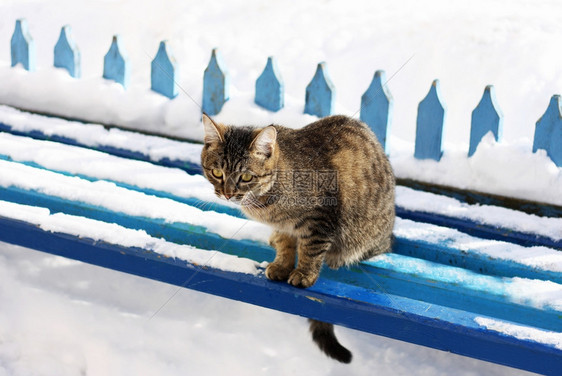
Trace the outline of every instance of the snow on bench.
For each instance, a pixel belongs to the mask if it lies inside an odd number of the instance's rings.
[[[238,208],[214,197],[211,187],[199,173],[200,145],[92,125],[72,123],[58,119],[39,120],[35,115],[20,113],[9,121],[2,120],[0,136],[0,240],[185,287],[439,349],[545,374],[557,374],[562,366],[562,218],[542,217],[502,207],[464,203],[452,198],[398,186],[397,194],[398,217],[395,228],[396,242],[392,252],[366,261],[350,269],[323,270],[319,281],[310,289],[298,289],[283,283],[268,281],[264,275],[265,264],[273,259],[274,252],[266,243],[270,231],[268,227],[245,219]],[[52,123],[49,128],[41,128],[42,123]]]

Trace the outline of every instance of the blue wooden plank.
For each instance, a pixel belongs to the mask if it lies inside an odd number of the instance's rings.
[[[481,273],[510,277],[516,276],[533,279],[539,279],[562,283],[562,273],[535,268],[529,266],[481,255],[476,251],[452,249],[440,245],[421,241],[412,241],[398,237],[395,243],[394,252],[441,263],[465,268]],[[90,205],[73,203],[23,190],[12,189],[0,189],[1,196],[6,200],[32,205],[44,206],[54,211],[63,211],[75,215],[86,215],[93,218],[105,221],[118,219],[123,226],[132,227],[143,230],[155,236],[165,236],[169,241],[180,242],[186,240],[183,225],[170,225],[162,230],[163,223],[157,221],[153,224],[144,219],[132,221],[131,217],[105,211],[99,208],[94,208]],[[557,241],[545,238],[544,244],[534,234],[523,234],[519,233],[511,234],[509,230],[492,228],[471,221],[435,215],[431,213],[413,212],[397,207],[397,214],[403,218],[422,221],[448,227],[457,228],[473,235],[482,235],[486,238],[502,240],[520,240],[523,245],[530,246],[542,245],[551,246],[562,250],[562,241]],[[214,211],[231,215],[241,218],[246,218],[238,209],[228,207],[215,203],[202,201],[194,197],[190,198],[178,197],[172,194],[155,190],[141,188],[111,180],[107,180],[121,187],[159,197],[167,198],[209,211]],[[69,176],[76,176],[91,181],[96,181],[97,179],[86,176],[54,171]],[[43,168],[35,163],[24,163],[32,167]],[[204,229],[195,229],[196,234],[205,233]],[[217,236],[212,239],[216,244],[221,243]],[[8,160],[10,159],[0,155],[0,159]]]
[[[525,303],[512,302],[504,296],[502,289],[508,282],[497,278],[474,275],[446,265],[429,264],[419,267],[420,262],[405,256],[393,255],[395,262],[403,265],[398,272],[379,265],[380,261],[370,261],[363,263],[361,267],[342,269],[335,272],[326,267],[322,272],[322,277],[369,288],[381,288],[390,293],[413,298],[423,296],[427,302],[470,311],[549,330],[562,330],[562,323],[559,319],[560,312],[545,308],[539,309]],[[273,260],[274,252],[270,247],[248,240],[228,240],[209,232],[204,228],[186,223],[168,223],[163,219],[155,219],[133,216],[86,203],[49,196],[38,192],[22,190],[16,187],[0,188],[0,196],[3,200],[23,204],[48,208],[53,213],[64,213],[117,224],[127,228],[142,230],[154,237],[181,244],[187,244],[204,249],[219,249],[225,253],[252,259],[258,262]],[[440,253],[448,253],[445,246],[420,242],[409,242],[406,246],[420,247],[431,252],[432,247],[441,249]],[[478,288],[443,279],[448,275],[456,275],[460,273],[463,281],[474,279]],[[420,274],[420,270],[436,270],[432,273]],[[479,262],[486,264],[489,260],[483,256]],[[487,289],[481,288],[488,285]]]
[[[548,204],[544,204],[534,201],[530,201],[486,193],[466,190],[461,188],[437,184],[430,182],[425,182],[404,178],[396,178],[397,185],[408,187],[415,190],[422,191],[452,198],[460,202],[472,205],[476,204],[503,207],[529,214],[546,217],[562,217],[562,206]]]
[[[409,219],[414,221],[433,224],[444,227],[453,228],[473,236],[485,239],[496,240],[512,243],[528,247],[541,246],[562,250],[562,240],[557,240],[532,233],[526,233],[507,228],[498,227],[475,221],[464,218],[453,217],[429,212],[415,211],[397,205],[396,210],[396,215],[404,219]]]
[[[66,69],[71,77],[79,78],[81,75],[81,59],[80,52],[71,34],[71,27],[67,25],[62,27],[58,40],[54,48],[54,66],[60,68]]]
[[[17,64],[22,64],[24,68],[29,71],[35,71],[36,61],[34,40],[29,32],[28,24],[26,19],[17,19],[14,32],[11,38],[11,66],[15,66]]]
[[[411,240],[404,238],[397,237],[393,247],[393,252],[397,254],[413,257],[445,265],[450,265],[482,274],[511,278],[516,277],[539,280],[549,281],[562,284],[562,273],[558,271],[547,270],[519,263],[514,261],[496,258],[486,254],[481,254],[474,250],[453,248],[440,243],[434,243],[421,240]]]
[[[305,106],[304,113],[314,115],[320,117],[330,116],[333,112],[333,107],[335,99],[335,87],[332,82],[327,73],[325,61],[318,64],[315,74],[306,89]]]
[[[217,115],[221,111],[223,106],[229,98],[230,77],[225,68],[220,52],[216,48],[212,50],[211,58],[207,67],[204,72],[202,112],[210,116]]]
[[[472,156],[476,150],[478,145],[483,137],[490,131],[493,133],[496,142],[500,142],[503,134],[503,114],[497,103],[494,86],[489,84],[485,89],[484,93],[479,103],[472,113],[470,141],[468,156]]]
[[[4,131],[16,135],[29,137],[40,140],[47,140],[57,142],[68,145],[81,147],[104,152],[113,155],[126,158],[145,161],[167,167],[172,167],[179,168],[191,174],[198,174],[202,173],[202,168],[198,163],[194,163],[184,160],[170,159],[165,157],[155,161],[148,155],[137,151],[101,144],[93,146],[83,143],[80,139],[53,134],[46,134],[40,131],[35,130],[29,131],[17,131],[7,124],[0,122],[0,131]]]
[[[418,107],[415,148],[414,156],[418,159],[431,159],[439,161],[443,153],[444,122],[445,122],[446,109],[441,99],[439,80],[434,80],[428,94],[420,103]]]
[[[113,37],[111,46],[104,58],[104,65],[103,78],[114,81],[121,84],[125,89],[129,86],[130,78],[130,62],[122,47],[121,39],[119,35],[112,36]]]
[[[547,154],[558,167],[562,167],[562,120],[561,99],[560,95],[554,95],[551,99],[548,108],[541,118],[537,121],[535,130],[533,146],[533,153],[540,149],[545,150]]]
[[[327,268],[320,274],[327,279],[333,279],[348,284],[369,288],[376,288],[391,294],[417,299],[422,297],[425,302],[471,312],[541,329],[558,332],[562,330],[561,311],[550,307],[537,307],[512,301],[514,297],[508,292],[512,281],[504,278],[485,276],[459,268],[403,256],[396,254],[389,254],[384,257],[379,257],[361,263],[359,270],[352,268],[345,270],[334,271]]]
[[[467,219],[447,216],[429,212],[413,211],[403,207],[397,206],[396,213],[401,218],[453,228],[476,237],[513,243],[528,247],[541,246],[562,250],[562,240],[555,240],[551,238],[530,233],[524,233],[510,229],[493,226]],[[562,275],[558,273],[550,274],[543,271],[537,272],[530,268],[519,265],[515,269],[502,267],[503,263],[492,263],[484,266],[480,261],[475,262],[465,259],[473,257],[472,253],[449,255],[444,261],[431,255],[433,251],[417,246],[408,250],[408,255],[453,265],[460,266],[479,272],[485,269],[487,274],[501,275],[511,277],[519,275],[526,278],[545,279],[562,283]],[[204,201],[195,197],[180,197],[167,192],[151,189],[137,187],[120,181],[104,179],[116,185],[127,189],[145,193],[149,195],[170,199],[200,208],[205,211],[213,211],[241,218],[246,218],[238,208],[234,208],[214,202]],[[71,173],[66,171],[49,169],[35,162],[17,161],[21,163],[36,168],[48,170],[68,176],[76,176],[89,181],[95,181],[99,179],[84,175]],[[11,157],[0,154],[0,160],[12,161]],[[190,173],[197,173],[190,169]],[[143,160],[150,162],[149,158]],[[396,252],[401,253],[400,248]]]
[[[387,138],[389,134],[392,116],[393,98],[386,85],[386,76],[384,70],[379,70],[375,72],[372,82],[361,98],[361,104],[360,119],[367,124],[373,131],[382,145],[387,154],[388,150]]]
[[[144,193],[148,195],[164,198],[166,198],[192,206],[200,209],[204,211],[214,211],[214,212],[226,214],[240,218],[246,218],[239,209],[213,202],[202,200],[196,197],[181,197],[165,191],[138,187],[130,184],[115,180],[107,179],[103,179],[103,181],[111,182],[117,186],[130,190]],[[34,162],[24,161],[15,161],[7,155],[0,154],[0,160],[14,162],[39,169],[51,171],[62,175],[76,177],[93,182],[98,181],[101,179],[81,174],[71,173],[66,171],[50,169]]]
[[[556,240],[551,238],[530,233],[521,232],[510,229],[493,226],[467,219],[448,216],[429,212],[413,211],[403,207],[397,206],[396,213],[401,218],[455,229],[476,237],[513,243],[528,247],[541,246],[562,250],[562,240]],[[521,276],[526,278],[545,279],[562,283],[562,277],[561,273],[548,274],[543,271],[537,272],[532,268],[519,265],[514,269],[510,267],[504,267],[502,262],[494,262],[489,265],[484,265],[479,261],[465,261],[472,257],[473,253],[467,253],[452,255],[447,255],[447,259],[443,261],[430,255],[433,251],[417,246],[405,253],[416,257],[458,266],[476,271],[489,270],[486,274],[491,274],[511,277],[516,276]],[[127,189],[145,193],[149,195],[170,199],[200,208],[205,211],[213,211],[241,218],[246,218],[238,208],[234,208],[214,202],[204,201],[196,197],[180,197],[167,192],[151,189],[137,187],[120,181],[104,179],[116,185]],[[21,163],[36,168],[44,169],[68,176],[76,176],[89,181],[95,181],[99,179],[84,175],[71,173],[65,171],[49,169],[35,162],[17,161]],[[12,161],[11,157],[0,154],[0,160]],[[190,173],[197,173],[190,169]],[[143,160],[150,162],[149,158]]]
[[[256,81],[255,94],[255,103],[268,110],[275,112],[280,110],[284,105],[284,83],[279,71],[276,60],[272,57],[268,57],[266,67]]]
[[[0,217],[0,241],[7,242],[179,286],[290,313],[434,348],[547,375],[558,375],[562,365],[562,351],[552,346],[508,336],[482,328],[474,321],[480,315],[372,290],[328,280],[321,277],[315,285],[308,289],[298,289],[287,284],[268,281],[263,274],[253,275],[229,272],[192,264],[174,258],[164,257],[148,250],[123,247],[64,234],[48,232],[28,223]]]
[[[178,87],[177,83],[178,77],[178,66],[175,59],[171,54],[167,41],[160,42],[158,51],[151,64],[151,89],[171,99],[175,98],[178,94]]]
[[[121,226],[137,230],[142,230],[154,237],[161,238],[180,244],[189,244],[204,249],[220,249],[225,253],[251,258],[260,261],[272,261],[274,257],[274,251],[270,248],[249,240],[227,240],[214,233],[208,232],[206,228],[186,223],[169,223],[162,219],[154,219],[129,215],[91,204],[77,201],[67,200],[43,194],[39,192],[29,191],[14,187],[5,188],[0,186],[0,199],[6,201],[25,205],[43,207],[47,208],[53,213],[63,213],[76,216],[80,216],[104,222],[115,223]]]
[[[511,242],[525,246],[540,245],[558,249],[562,248],[562,242],[533,234],[519,232],[511,229],[498,228],[469,220],[416,211],[411,211],[406,208],[397,207],[397,213],[404,218],[454,228],[472,235],[489,239]],[[15,135],[26,136],[41,140],[48,140],[63,143],[69,145],[87,148],[126,158],[136,159],[167,167],[179,168],[190,174],[201,174],[202,170],[199,164],[181,160],[172,160],[165,158],[158,160],[152,160],[150,156],[138,152],[106,145],[91,146],[83,144],[78,140],[57,135],[47,135],[38,131],[24,132],[16,131],[10,126],[0,122],[0,131],[10,132]],[[217,211],[233,215],[231,208],[225,207],[212,203],[204,203],[211,206]],[[542,212],[548,212],[554,208],[542,205]],[[483,200],[484,196],[471,199]],[[464,197],[455,197],[462,202]]]

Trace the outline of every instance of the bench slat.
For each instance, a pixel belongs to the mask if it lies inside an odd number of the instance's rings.
[[[306,290],[295,288],[286,284],[267,281],[263,274],[250,275],[197,266],[177,259],[164,257],[146,249],[134,249],[64,234],[45,231],[32,224],[0,216],[0,241],[7,242],[136,275],[269,308],[316,319],[425,346],[548,375],[557,375],[562,366],[562,351],[554,346],[503,334],[485,328],[476,322],[484,316],[402,297],[378,292],[321,278],[317,284]]]
[[[524,264],[515,259],[505,259],[480,251],[478,247],[470,248],[458,248],[433,242],[427,242],[423,238],[412,239],[399,234],[393,250],[397,253],[449,265],[461,267],[481,273],[509,277],[519,277],[546,280],[562,283],[562,270],[558,269],[547,269]],[[56,197],[39,194],[37,190],[45,192],[49,185],[40,185],[46,178],[36,178],[35,190],[23,190],[12,187],[4,187],[6,200],[47,207],[52,211],[63,211],[74,215],[85,216],[105,221],[115,221],[125,226],[133,226],[153,234],[161,234],[171,241],[181,242],[184,237],[184,231],[188,231],[196,237],[202,237],[202,242],[212,248],[222,244],[223,238],[215,238],[203,227],[178,223],[174,224],[165,224],[163,214],[160,220],[153,220],[148,223],[142,218],[133,221],[134,213],[117,213],[107,208],[98,208],[95,201],[85,202],[66,201],[63,196]],[[245,217],[236,209],[197,199],[186,200],[169,193],[143,189],[127,184],[118,184],[123,188],[176,201],[206,211],[215,211],[241,218]],[[71,186],[77,178],[49,171],[38,169],[42,176],[55,176],[62,181],[65,186]],[[243,252],[255,252],[266,260],[271,261],[271,253],[258,252],[254,245],[249,243],[243,245]],[[92,179],[86,177],[82,184],[75,185],[77,190],[87,190]],[[544,255],[549,252],[556,254],[557,252],[543,247],[535,249],[534,253]],[[427,226],[422,230],[428,234],[439,232],[442,228]],[[464,235],[465,242],[487,243]],[[518,246],[509,246],[504,244],[502,248],[511,247],[514,252],[525,250]],[[234,247],[227,252],[240,252],[240,248]],[[35,171],[33,166],[25,166],[24,170]],[[122,191],[116,190],[113,195],[123,195]],[[498,247],[502,244],[491,242],[491,246]],[[263,241],[267,241],[267,236],[262,236]],[[562,261],[562,253],[557,257]],[[136,200],[143,200],[140,195]],[[216,212],[207,215],[215,216]],[[148,205],[145,210],[150,210]],[[210,235],[206,237],[200,234]],[[12,164],[17,167],[18,163]]]
[[[79,125],[97,136],[93,137],[87,142],[72,136],[74,133],[71,128],[78,125],[69,122],[58,128],[55,133],[46,134],[39,125],[26,127],[10,125],[0,122],[0,130],[16,135],[31,137],[40,140],[50,140],[69,145],[88,148],[121,157],[144,161],[167,167],[179,168],[190,174],[201,174],[201,168],[198,162],[202,145],[172,140],[161,137],[143,135],[128,131],[116,129],[112,132],[104,129],[100,126],[91,124],[83,124]],[[511,242],[525,246],[538,245],[555,248],[562,249],[562,238],[554,239],[548,237],[490,225],[478,221],[411,209],[397,205],[397,213],[404,218],[439,225],[446,225],[475,236],[496,240]],[[140,140],[131,143],[150,145],[154,143],[160,149],[170,149],[175,151],[169,154],[160,152],[154,153],[138,150],[125,149],[122,144],[122,139],[125,135],[129,137],[138,137]],[[148,146],[148,150],[156,149],[156,146]],[[178,158],[179,154],[184,156],[183,160]],[[182,153],[177,153],[178,149],[182,149]]]
[[[364,267],[333,272],[326,268],[322,274],[328,278],[376,290],[380,288],[393,294],[409,297],[424,296],[424,300],[433,303],[476,312],[546,329],[562,331],[562,323],[559,319],[561,312],[551,308],[538,309],[532,304],[511,302],[512,296],[505,290],[510,284],[509,279],[489,276],[478,276],[458,268],[428,262],[424,269],[436,271],[432,274],[420,275],[420,267],[409,257],[397,254],[393,256],[407,260],[398,262],[402,265],[398,270],[388,270],[372,263],[366,263],[376,269],[366,273]],[[166,223],[164,218],[148,218],[116,211],[90,203],[75,201],[14,187],[0,187],[0,196],[12,202],[48,208],[52,212],[60,212],[118,224],[127,228],[142,229],[152,236],[162,237],[168,241],[181,244],[188,244],[205,249],[219,249],[223,252],[260,261],[272,261],[274,253],[267,245],[247,239],[227,240],[220,236],[211,229],[185,222]],[[442,253],[434,249],[450,253],[463,254],[457,250],[451,250],[443,244],[420,241],[403,241],[398,237],[396,247],[401,248],[403,253],[408,253],[408,249],[423,249],[427,252]],[[486,269],[486,264],[501,265],[501,261],[480,257],[481,269]],[[443,278],[447,273],[455,275],[459,279],[465,279],[464,283]],[[220,221],[229,219],[209,211],[208,216],[215,216]],[[465,278],[469,273],[471,280],[476,287],[468,285]],[[137,205],[142,213],[143,199],[139,197]],[[63,176],[62,181],[69,180],[68,185],[73,183],[68,179],[77,179]],[[547,275],[541,279],[548,279]]]

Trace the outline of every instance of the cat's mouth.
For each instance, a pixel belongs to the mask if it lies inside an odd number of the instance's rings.
[[[264,206],[258,199],[256,194],[252,191],[248,191],[244,193],[238,193],[231,195],[227,195],[221,190],[215,190],[215,194],[221,199],[239,206],[246,208],[259,208]]]
[[[227,201],[235,204],[242,205],[243,199],[243,197],[234,196],[232,197],[227,199],[225,198]]]
[[[219,195],[219,199],[220,198],[231,203],[237,204],[239,205],[243,205],[245,195],[241,194],[231,195],[233,196],[228,196],[223,193],[220,193]]]

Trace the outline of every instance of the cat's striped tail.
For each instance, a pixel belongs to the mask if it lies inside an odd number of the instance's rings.
[[[334,333],[334,327],[332,324],[310,319],[309,318],[310,330],[313,340],[325,354],[334,359],[347,364],[351,362],[352,358],[352,353],[340,344]]]

